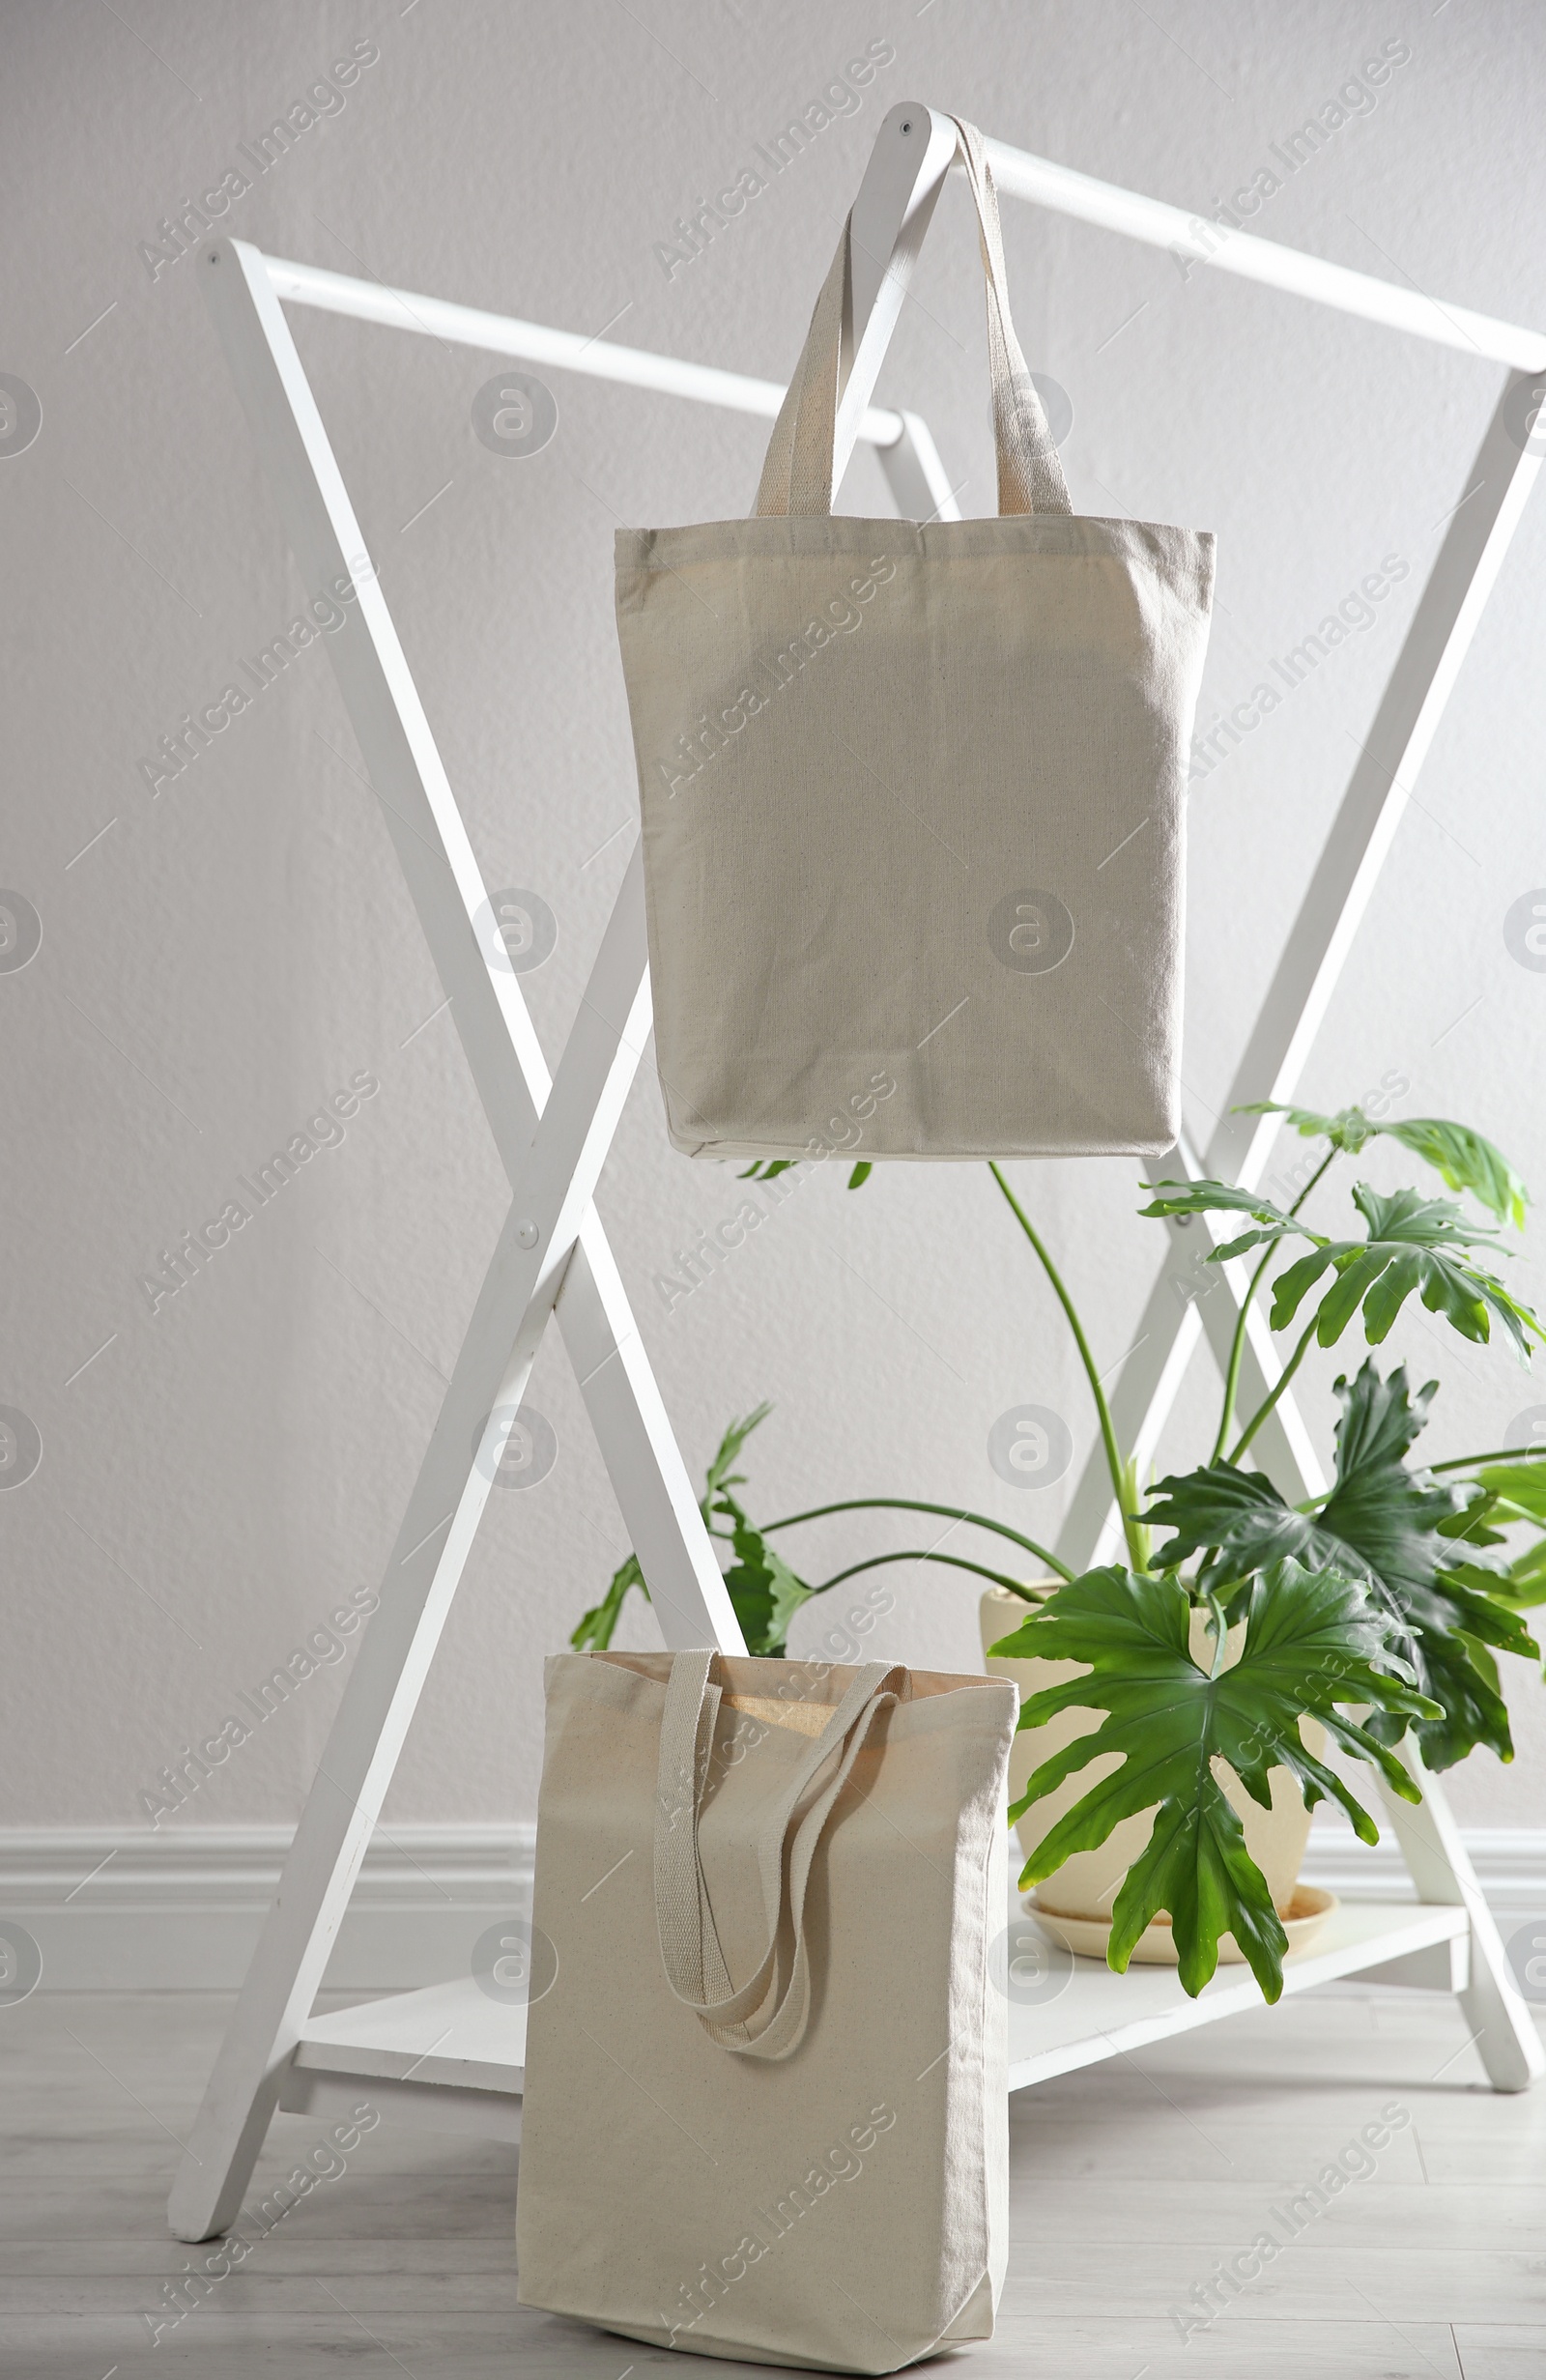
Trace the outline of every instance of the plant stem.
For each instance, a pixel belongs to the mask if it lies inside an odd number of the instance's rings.
[[[1317,1317],[1312,1316],[1274,1386],[1251,1419],[1227,1458],[1231,1465],[1238,1464],[1240,1457],[1287,1388],[1307,1350],[1315,1330]]]
[[[1264,1252],[1252,1274],[1239,1311],[1224,1383],[1222,1408],[1217,1438],[1210,1458],[1210,1466],[1217,1465],[1223,1456],[1230,1429],[1234,1420],[1239,1380],[1245,1340],[1248,1311],[1258,1287],[1274,1252],[1275,1244],[1272,1244]]]
[[[846,1500],[762,1525],[762,1535],[837,1512],[867,1508],[903,1509],[925,1512],[968,1523],[1000,1535],[1029,1551],[1068,1583],[1076,1575],[1045,1546],[1003,1524],[964,1509],[915,1500],[877,1497]]]
[[[1230,1429],[1234,1420],[1239,1380],[1245,1341],[1248,1313],[1256,1292],[1274,1255],[1276,1244],[1269,1243],[1252,1274],[1237,1318],[1224,1386],[1222,1410],[1217,1438],[1209,1465],[1216,1465],[1222,1459]],[[1312,1175],[1298,1197],[1286,1211],[1291,1217],[1296,1215],[1339,1153],[1333,1147]]]
[[[1215,1653],[1210,1677],[1217,1677],[1223,1660],[1227,1635],[1222,1608],[1217,1591],[1208,1591],[1207,1601],[1211,1613],[1216,1643]]]
[[[1136,1518],[1128,1512],[1123,1465],[1108,1406],[1080,1320],[1069,1294],[1045,1247],[1015,1195],[997,1163],[989,1161],[989,1170],[1039,1258],[1067,1317],[1087,1376],[1098,1416],[1106,1463],[1121,1518],[1130,1563],[1135,1571],[1147,1571]]]
[[[904,1551],[869,1558],[840,1572],[812,1590],[813,1595],[821,1593],[864,1571],[895,1563],[915,1561],[938,1563],[960,1568],[989,1580],[1031,1604],[1038,1599],[1019,1582],[968,1559],[929,1551]]]
[[[1500,1462],[1516,1463],[1546,1461],[1546,1448],[1526,1447],[1482,1452],[1429,1465],[1425,1468],[1436,1474],[1474,1469],[1481,1465]]]

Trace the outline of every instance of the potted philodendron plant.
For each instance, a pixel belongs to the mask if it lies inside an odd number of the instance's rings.
[[[1513,1748],[1495,1655],[1540,1656],[1522,1615],[1546,1595],[1546,1449],[1497,1448],[1422,1468],[1410,1459],[1439,1384],[1412,1391],[1403,1365],[1382,1374],[1373,1358],[1339,1381],[1334,1477],[1329,1493],[1293,1505],[1245,1458],[1311,1346],[1333,1347],[1360,1318],[1369,1346],[1381,1346],[1410,1297],[1474,1343],[1501,1328],[1525,1362],[1546,1331],[1491,1269],[1500,1236],[1451,1198],[1352,1187],[1353,1229],[1331,1237],[1304,1220],[1304,1208],[1330,1169],[1383,1133],[1503,1224],[1523,1224],[1526,1190],[1501,1152],[1467,1127],[1436,1120],[1376,1122],[1357,1106],[1328,1117],[1289,1106],[1285,1120],[1326,1151],[1291,1206],[1218,1181],[1163,1182],[1141,1212],[1153,1218],[1238,1215],[1242,1229],[1207,1252],[1210,1265],[1251,1258],[1208,1461],[1140,1493],[1132,1459],[1121,1448],[1084,1328],[1058,1267],[999,1166],[988,1169],[1064,1309],[1089,1387],[1122,1523],[1125,1559],[1078,1574],[1029,1536],[954,1504],[853,1497],[755,1527],[731,1491],[745,1483],[733,1466],[767,1406],[730,1426],[709,1470],[702,1512],[733,1557],[726,1581],[752,1651],[782,1653],[792,1616],[813,1597],[885,1563],[930,1560],[980,1574],[996,1591],[984,1601],[990,1658],[1021,1678],[1024,1747],[1010,1813],[1028,1850],[1021,1889],[1048,1882],[1100,1852],[1115,1898],[1099,1918],[1108,1964],[1122,1972],[1168,1915],[1165,1949],[1194,1995],[1229,1952],[1247,1961],[1269,2001],[1280,1995],[1293,1882],[1314,1805],[1336,1800],[1362,1841],[1377,1841],[1375,1821],[1323,1754],[1327,1738],[1378,1772],[1398,1798],[1418,1801],[1422,1769],[1446,1769],[1483,1744],[1506,1762]],[[811,1587],[767,1541],[773,1534],[843,1510],[920,1510],[970,1524],[1032,1555],[1045,1575],[1033,1581],[940,1549],[874,1555]],[[1274,1386],[1252,1414],[1236,1411],[1249,1312],[1275,1261],[1290,1257],[1272,1282],[1271,1328],[1295,1333]],[[604,1647],[640,1568],[631,1556],[571,1641]]]

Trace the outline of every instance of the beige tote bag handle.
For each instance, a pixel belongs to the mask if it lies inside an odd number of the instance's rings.
[[[730,1980],[713,1922],[699,1852],[698,1821],[722,1688],[709,1677],[719,1656],[711,1650],[692,1650],[674,1656],[661,1727],[654,1846],[654,1890],[657,1930],[666,1976],[674,1996],[692,2010],[710,2038],[732,2053],[772,2060],[789,2056],[803,2039],[811,2009],[810,1964],[803,1920],[809,1870],[832,1810],[878,1713],[898,1701],[899,1669],[879,1663],[863,1666],[766,1815],[758,1855],[768,1943],[753,1976],[737,1990]],[[789,1835],[794,1810],[826,1763],[839,1756],[835,1774]],[[790,1969],[781,1993],[777,1985],[778,1949],[787,1908],[793,1937]]]
[[[980,131],[962,119],[952,117],[977,214],[985,275],[1000,516],[1073,512],[1055,444],[1013,327],[996,194]],[[757,515],[829,515],[832,509],[835,423],[839,396],[843,325],[850,310],[852,217],[850,213],[814,312],[805,346],[775,424],[764,464],[756,507]]]

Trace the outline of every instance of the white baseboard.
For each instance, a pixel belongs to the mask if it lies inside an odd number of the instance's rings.
[[[180,1827],[170,1822],[163,1829],[0,1829],[0,1916],[24,1926],[42,1949],[43,1990],[233,1990],[242,1983],[274,1893],[292,1830],[282,1827]],[[324,1988],[356,1991],[414,1988],[468,1971],[476,1938],[497,1921],[530,1908],[535,1826],[415,1825],[377,1831],[329,1964]]]
[[[1383,1824],[1378,1845],[1361,1845],[1343,1817],[1324,1811],[1317,1813],[1303,1872],[1304,1880],[1335,1891],[1341,1898],[1382,1902],[1414,1899],[1414,1887],[1390,1827]],[[1496,1909],[1531,1913],[1546,1911],[1546,1828],[1478,1827],[1462,1828],[1466,1849],[1488,1902]]]
[[[44,1990],[234,1990],[243,1980],[277,1882],[290,1830],[280,1827],[201,1828],[169,1824],[163,1829],[0,1829],[0,1916],[24,1926],[41,1947]],[[419,1987],[470,1969],[472,1947],[486,1928],[530,1908],[535,1828],[530,1824],[404,1826],[377,1833],[327,1970],[326,1989],[364,1992]],[[1324,1815],[1317,1816],[1304,1877],[1348,1898],[1389,1901],[1413,1897],[1410,1879],[1389,1831],[1371,1849]],[[1546,1828],[1472,1828],[1464,1838],[1488,1899],[1498,1909],[1546,1913]]]

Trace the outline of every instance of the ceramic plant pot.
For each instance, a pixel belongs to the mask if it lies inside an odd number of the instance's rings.
[[[1272,1810],[1264,1810],[1248,1795],[1228,1763],[1215,1762],[1216,1773],[1242,1821],[1248,1852],[1263,1874],[1295,1950],[1303,1946],[1335,1906],[1333,1897],[1298,1884],[1311,1823],[1298,1782],[1281,1766],[1271,1771]],[[1050,1933],[1080,1954],[1103,1956],[1113,1902],[1128,1868],[1149,1840],[1153,1810],[1124,1820],[1098,1850],[1073,1855],[1027,1899]],[[1028,1609],[1022,1599],[1000,1588],[990,1588],[981,1596],[980,1619],[986,1667],[1016,1683],[1022,1700],[1081,1672],[1076,1662],[992,1657],[988,1649],[1020,1624]],[[1018,1798],[1032,1771],[1076,1736],[1096,1731],[1105,1714],[1087,1707],[1071,1707],[1037,1729],[1016,1733],[1010,1755],[1010,1797]],[[1121,1756],[1108,1755],[1073,1775],[1019,1819],[1016,1829],[1024,1854],[1030,1854],[1051,1827],[1096,1783],[1118,1767]],[[1136,1964],[1175,1964],[1176,1954],[1167,1916],[1150,1925],[1131,1954]],[[1189,1649],[1201,1666],[1212,1666],[1213,1647],[1207,1633],[1208,1614],[1193,1612]],[[1305,1747],[1318,1756],[1325,1751],[1325,1732],[1318,1721],[1303,1716],[1299,1724]],[[1219,1942],[1220,1964],[1244,1961],[1232,1935]],[[1237,1657],[1243,1627],[1230,1630],[1225,1664]],[[1026,1583],[1038,1594],[1048,1594],[1059,1582],[1045,1578]]]

